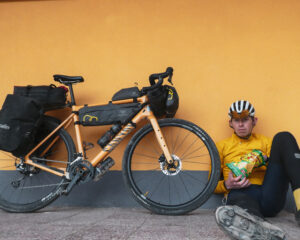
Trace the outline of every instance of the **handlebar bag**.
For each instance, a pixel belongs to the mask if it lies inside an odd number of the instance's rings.
[[[105,125],[120,124],[124,125],[141,109],[141,105],[138,103],[118,104],[114,104],[110,103],[106,105],[96,106],[85,106],[79,110],[79,123],[85,126],[96,126]]]
[[[35,99],[16,95],[8,94],[4,102],[3,106],[0,112],[0,149],[9,152],[18,157],[21,156],[29,151],[33,144],[36,131],[40,123],[43,113],[42,107]]]
[[[179,97],[175,88],[171,86],[167,85],[164,86],[164,87],[167,93],[167,95],[165,103],[165,109],[166,117],[169,118],[173,118],[175,115],[179,106]]]
[[[51,86],[16,86],[14,88],[14,94],[16,95],[34,98],[35,99],[43,106],[46,111],[55,109],[63,107],[66,103],[67,89],[63,87],[57,87],[53,84],[49,85]]]
[[[166,107],[165,103],[166,103],[167,92],[165,90],[163,86],[161,86],[159,87],[154,89],[147,92],[147,94],[151,109],[156,117],[161,117],[165,115]]]

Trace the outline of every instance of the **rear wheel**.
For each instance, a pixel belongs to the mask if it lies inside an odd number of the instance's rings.
[[[126,149],[123,160],[123,171],[125,182],[136,200],[144,207],[158,214],[175,215],[184,214],[197,208],[203,204],[210,196],[213,192],[216,186],[220,176],[220,162],[217,150],[213,141],[201,128],[190,122],[178,119],[163,119],[158,121],[160,127],[174,162],[173,164],[168,164],[158,143],[152,126],[149,124],[141,129],[133,136]]]
[[[37,210],[46,206],[56,199],[59,195],[62,189],[65,188],[68,183],[64,178],[50,173],[30,165],[25,164],[21,158],[16,157],[9,153],[0,151],[0,208],[10,212],[31,212]],[[68,163],[72,161],[75,151],[75,146],[69,134],[64,129],[60,129],[56,134],[36,151],[31,158],[34,161],[56,170],[63,172],[67,167]],[[46,135],[57,127],[57,123],[53,122],[46,118],[43,124],[44,135]],[[56,138],[54,145],[49,148],[49,141],[54,140],[52,139]]]

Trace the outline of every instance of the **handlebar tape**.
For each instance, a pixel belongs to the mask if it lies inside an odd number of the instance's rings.
[[[166,70],[166,72],[161,73],[151,74],[149,77],[149,79],[151,86],[155,84],[155,80],[158,79],[163,79],[169,76],[170,77],[172,77],[173,73],[173,69],[172,67],[168,67]]]

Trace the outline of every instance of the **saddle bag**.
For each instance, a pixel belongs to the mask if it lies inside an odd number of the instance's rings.
[[[14,88],[14,94],[16,95],[34,98],[36,100],[41,104],[46,111],[64,107],[66,103],[67,89],[68,88],[62,87],[57,87],[53,84],[49,85],[51,86],[16,86]]]
[[[108,103],[110,104],[99,106],[85,106],[79,110],[79,123],[85,126],[94,126],[105,125],[120,124],[125,125],[141,108],[139,103],[117,104]]]
[[[9,94],[6,98],[2,108],[0,112],[0,149],[9,152],[18,157],[21,156],[29,151],[34,141],[36,131],[40,123],[43,113],[42,107],[35,99],[16,95]]]

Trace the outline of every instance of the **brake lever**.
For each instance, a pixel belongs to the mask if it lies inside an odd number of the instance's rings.
[[[166,74],[167,72],[169,76],[168,80],[169,84],[170,82],[172,86],[173,84],[172,80],[173,74],[173,68],[172,67],[168,67],[166,70]]]
[[[170,85],[173,85],[172,79],[172,75],[174,74],[171,74],[168,79],[168,82],[172,84]]]

